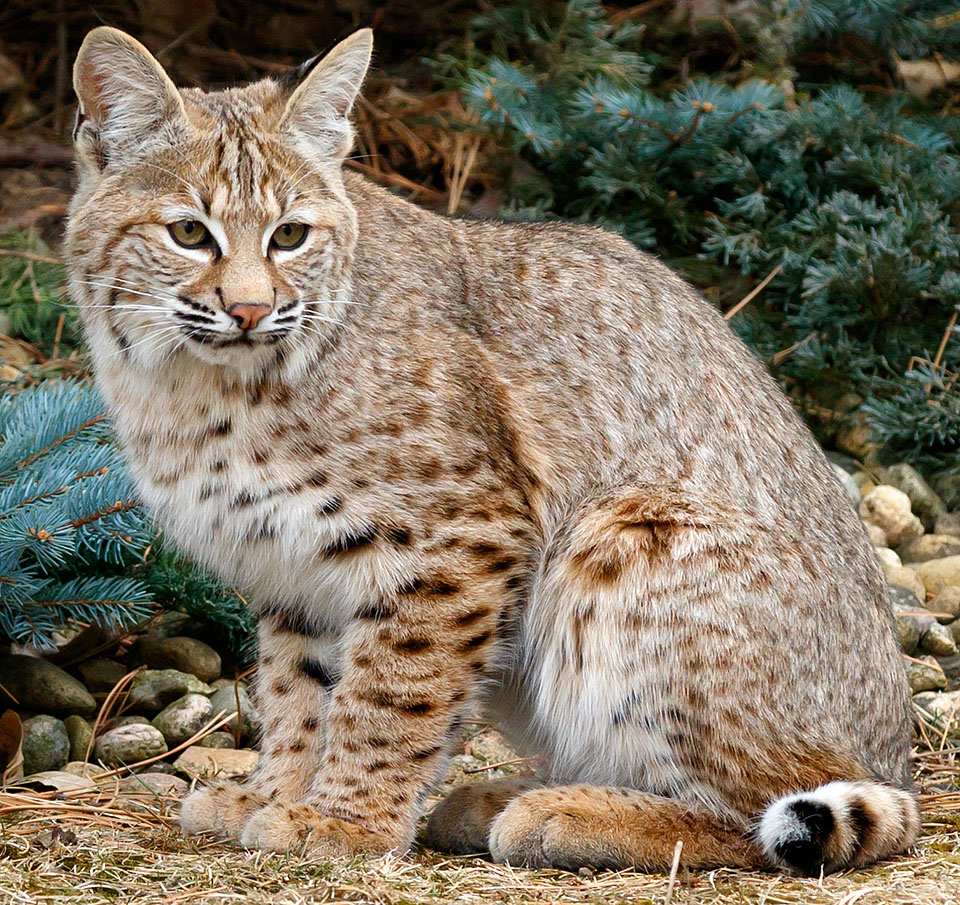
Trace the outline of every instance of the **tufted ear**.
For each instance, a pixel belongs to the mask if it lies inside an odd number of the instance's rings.
[[[108,158],[112,153],[138,147],[165,122],[185,115],[182,97],[172,81],[146,47],[122,31],[108,27],[98,27],[86,36],[75,61],[73,79],[80,106],[77,128],[74,135],[79,151],[95,150],[97,156]]]
[[[373,31],[363,27],[336,45],[328,53],[305,64],[301,81],[287,103],[280,121],[279,131],[289,134],[310,153],[333,157],[344,157],[349,151],[354,137],[349,115],[368,69],[373,47]]]

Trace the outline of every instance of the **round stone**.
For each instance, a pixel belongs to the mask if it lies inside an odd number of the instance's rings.
[[[897,553],[888,547],[876,547],[875,554],[884,569],[893,569],[902,567],[903,563]]]
[[[88,690],[94,693],[106,693],[111,691],[122,678],[129,672],[124,665],[115,661],[104,658],[95,658],[77,665],[77,668]]]
[[[141,670],[133,680],[128,698],[128,706],[133,710],[148,714],[155,714],[171,703],[190,693],[210,695],[214,690],[194,676],[177,670]]]
[[[23,655],[0,656],[0,709],[11,707],[21,710],[64,716],[71,714],[90,716],[96,711],[96,702],[87,689],[76,679],[55,665],[45,660]],[[10,701],[9,695],[16,700]]]
[[[945,588],[953,586],[960,587],[960,555],[955,555],[916,564],[914,568],[928,593],[935,595],[939,594]]]
[[[956,538],[960,538],[960,512],[948,512],[937,519],[934,530],[936,534],[951,536]]]
[[[88,754],[88,749],[92,751],[91,741],[93,736],[93,727],[86,719],[78,715],[70,715],[64,721],[65,726],[69,740],[70,761],[84,761]]]
[[[186,636],[177,636],[165,638],[146,635],[139,639],[135,652],[136,656],[149,667],[160,669],[175,669],[194,676],[204,682],[209,682],[219,678],[221,670],[221,658],[213,648],[198,639]]]
[[[938,690],[946,687],[947,681],[945,674],[937,661],[932,657],[926,657],[905,659],[904,664],[911,692],[915,693],[923,691]]]
[[[904,589],[914,595],[915,605],[922,605],[926,598],[924,583],[912,568],[904,566],[887,566],[883,565],[884,573],[889,584]]]
[[[186,749],[177,759],[174,764],[175,768],[189,777],[210,780],[238,780],[244,778],[254,771],[259,757],[258,752],[248,749],[218,749],[204,748],[194,745]]]
[[[842,467],[835,463],[831,463],[835,474],[843,487],[845,493],[850,503],[855,509],[858,508],[861,501],[861,495],[860,490],[850,474]]]
[[[954,619],[960,618],[960,587],[956,586],[947,586],[930,601],[928,605],[929,609],[934,612],[945,614],[950,617],[950,622]]]
[[[210,719],[214,713],[210,699],[200,694],[188,694],[163,709],[152,721],[154,727],[161,732],[165,740],[170,747],[178,745],[195,735]]]
[[[899,645],[904,653],[911,655],[917,650],[921,633],[919,623],[916,617],[910,614],[898,613],[894,615]]]
[[[137,793],[148,792],[158,796],[182,798],[189,789],[189,784],[183,779],[165,771],[156,771],[151,764],[151,767],[135,776],[127,776],[119,782],[120,791]]]
[[[931,718],[935,729],[953,736],[960,736],[960,691],[946,692],[928,692],[916,693],[913,698],[914,703]]]
[[[933,489],[913,467],[904,462],[881,469],[881,473],[884,483],[896,487],[909,497],[912,510],[920,519],[926,531],[931,531],[939,518],[947,513],[946,505]]]
[[[216,731],[209,734],[195,744],[205,748],[226,749],[234,749],[237,747],[234,737],[227,732],[220,731]]]
[[[64,722],[52,716],[41,714],[22,721],[23,737],[22,743],[23,767],[25,775],[52,770],[60,770],[70,759],[70,740]]]
[[[951,633],[947,627],[934,621],[922,633],[919,640],[919,648],[926,653],[939,657],[950,657],[955,656],[959,653],[957,645]]]
[[[99,736],[95,745],[95,756],[104,763],[111,766],[128,765],[165,753],[168,749],[162,733],[152,725],[130,724],[107,731]]]
[[[896,550],[903,564],[914,564],[943,558],[960,554],[960,538],[953,537],[948,535],[928,534],[908,540]]]
[[[111,728],[116,728],[129,725],[152,725],[151,720],[143,715],[128,714],[116,718],[113,722]]]

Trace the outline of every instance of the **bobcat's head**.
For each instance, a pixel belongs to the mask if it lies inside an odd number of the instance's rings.
[[[348,117],[370,61],[373,33],[363,28],[320,57],[307,63],[290,80],[268,79],[242,88],[206,93],[197,89],[179,90],[144,46],[120,30],[98,27],[85,38],[74,67],[74,84],[81,105],[75,137],[80,183],[71,208],[67,236],[72,288],[95,356],[122,359],[139,368],[167,366],[185,353],[253,376],[335,330],[344,310],[348,285],[345,274],[357,237],[356,215],[345,194],[340,169],[354,137]]]

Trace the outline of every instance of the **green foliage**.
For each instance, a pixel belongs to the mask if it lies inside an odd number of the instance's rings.
[[[65,275],[62,265],[18,257],[0,256],[0,312],[6,315],[8,323],[2,332],[34,344],[46,355],[51,354],[60,328],[59,355],[65,355],[79,343],[79,328],[74,310],[64,303],[63,290]],[[49,255],[48,251],[25,235],[8,234],[0,238],[0,249],[19,250],[45,257]]]
[[[21,643],[49,646],[50,633],[70,621],[127,625],[149,614],[150,595],[145,585],[124,572],[145,549],[152,533],[117,450],[111,445],[101,401],[94,390],[78,383],[52,383],[0,397],[0,634]]]
[[[910,105],[904,96],[872,96],[846,84],[808,87],[799,95],[786,83],[724,73],[698,74],[678,86],[656,88],[663,58],[644,52],[637,28],[612,28],[596,0],[572,0],[564,5],[523,3],[500,6],[476,20],[465,58],[443,57],[436,65],[442,80],[459,88],[484,129],[497,134],[513,153],[503,177],[510,196],[507,216],[574,218],[604,225],[661,255],[728,307],[766,276],[774,274],[763,294],[731,322],[799,399],[822,405],[851,390],[870,400],[864,410],[888,451],[939,472],[952,470],[960,442],[960,409],[948,389],[932,417],[924,382],[905,374],[912,356],[932,357],[960,294],[960,243],[955,220],[960,189],[960,129],[955,122]],[[768,40],[770,22],[789,32],[784,53],[798,53],[813,41],[853,34],[872,43],[882,66],[891,54],[960,49],[960,18],[936,21],[956,5],[932,2],[771,2],[745,28],[753,42]],[[960,363],[955,347],[949,346],[943,363],[952,370]]]
[[[157,602],[168,609],[181,611],[208,622],[215,637],[212,642],[220,648],[230,649],[241,662],[251,662],[255,655],[255,621],[242,598],[209,575],[200,571],[168,551],[162,549],[146,573],[145,580]]]
[[[855,35],[883,50],[907,58],[925,57],[933,53],[956,54],[960,51],[960,17],[955,0],[766,0],[766,20],[780,16],[795,29],[795,42],[798,47],[809,46],[820,40]]]

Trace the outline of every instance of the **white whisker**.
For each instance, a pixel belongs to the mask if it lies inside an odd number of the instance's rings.
[[[157,299],[161,301],[174,301],[175,297],[171,295],[165,296],[104,282],[84,280],[78,281],[80,284],[115,290],[119,292],[124,292],[145,297]]]

